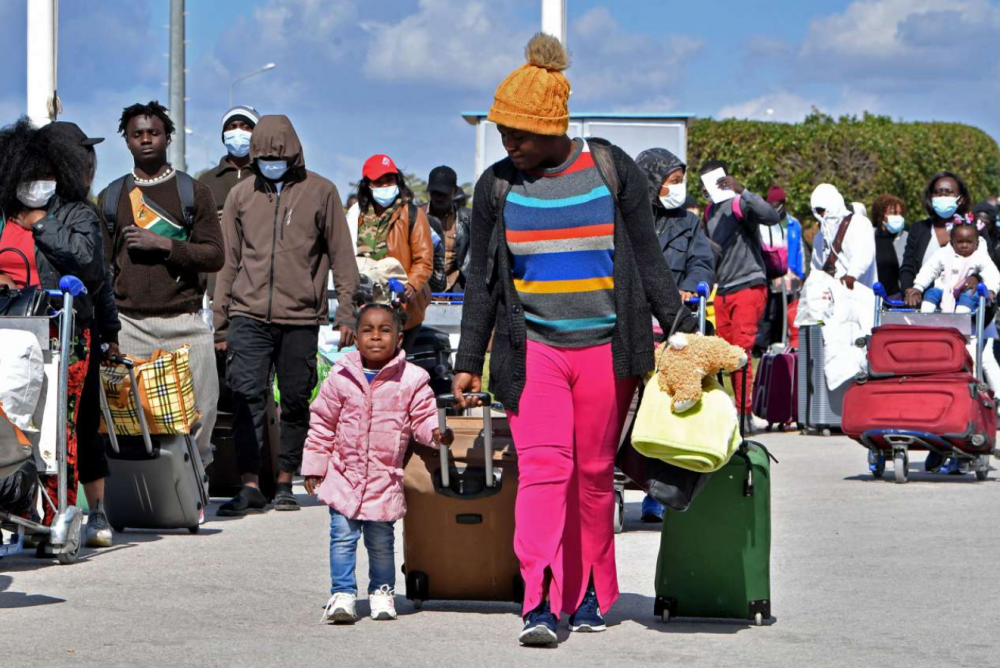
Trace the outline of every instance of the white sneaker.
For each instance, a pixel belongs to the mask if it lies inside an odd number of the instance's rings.
[[[397,616],[394,603],[394,591],[387,585],[382,585],[382,587],[369,595],[369,601],[371,609],[371,618],[374,620],[395,620]]]
[[[765,420],[755,415],[751,415],[751,427],[754,433],[758,433],[765,432],[769,426],[769,423]]]
[[[357,621],[356,608],[355,610],[356,595],[350,593],[338,592],[331,597],[325,607],[321,622],[332,623],[353,623]]]

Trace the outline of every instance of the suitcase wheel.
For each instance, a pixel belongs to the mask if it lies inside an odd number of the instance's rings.
[[[418,571],[408,571],[406,574],[406,581],[407,597],[412,601],[414,606],[417,610],[421,609],[424,601],[428,600],[429,596],[429,581],[426,573]]]
[[[200,529],[200,525],[197,525],[189,527],[188,528],[189,533],[193,535],[199,533]]]
[[[899,484],[907,483],[908,479],[908,467],[909,463],[907,453],[903,450],[899,450],[894,455],[894,474],[895,482]]]
[[[758,612],[756,612],[754,618],[754,625],[760,627],[758,626],[763,626],[763,617],[762,613]]]
[[[125,529],[126,528],[122,525],[116,525],[112,524],[111,526],[113,531],[116,533],[124,533]]]

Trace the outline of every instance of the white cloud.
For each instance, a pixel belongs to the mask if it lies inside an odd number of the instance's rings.
[[[417,11],[404,17],[396,24],[368,23],[361,25],[371,36],[365,63],[366,77],[378,81],[393,82],[417,80],[453,87],[488,88],[493,87],[524,60],[518,45],[525,44],[531,32],[511,30],[505,26],[511,23],[504,20],[506,12],[495,3],[455,0],[420,0]]]
[[[836,116],[847,114],[859,115],[864,112],[879,113],[881,106],[880,100],[875,96],[847,87],[840,90],[839,99],[829,103],[822,102],[815,98],[808,98],[789,91],[779,91],[741,102],[724,106],[716,115],[720,118],[729,118],[783,122],[800,122],[815,109]]]
[[[702,41],[684,35],[666,34],[655,38],[645,35],[630,33],[621,26],[607,7],[598,7],[588,11],[573,23],[567,40],[572,61],[568,74],[574,91],[574,99],[591,104],[598,101],[610,106],[640,104],[651,96],[665,98],[670,96],[668,89],[679,81],[684,72],[685,62],[696,55],[702,48]]]
[[[635,103],[618,105],[613,106],[611,110],[614,113],[664,113],[676,110],[678,107],[677,99],[668,95],[655,95]]]

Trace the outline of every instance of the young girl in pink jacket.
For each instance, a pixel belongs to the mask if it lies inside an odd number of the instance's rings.
[[[450,431],[443,435],[438,431],[435,400],[426,371],[406,361],[405,351],[401,350],[403,312],[386,303],[362,304],[357,319],[357,351],[350,353],[333,368],[311,408],[310,430],[304,447],[302,468],[307,492],[330,506],[330,547],[331,595],[323,615],[323,621],[353,623],[357,619],[355,608],[357,589],[355,574],[357,543],[362,534],[369,558],[369,598],[372,620],[395,620],[394,597],[395,575],[394,554],[394,522],[405,515],[402,462],[411,438],[434,448],[452,442]]]

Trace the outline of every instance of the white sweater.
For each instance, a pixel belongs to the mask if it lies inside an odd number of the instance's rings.
[[[970,276],[978,275],[989,291],[996,295],[1000,288],[1000,272],[988,254],[985,243],[980,239],[977,249],[972,255],[966,258],[958,255],[951,244],[941,248],[931,259],[922,266],[914,281],[914,288],[924,293],[932,285],[944,291],[946,300],[960,283]],[[945,300],[942,300],[942,310],[945,310]],[[953,298],[948,303],[953,303]]]

